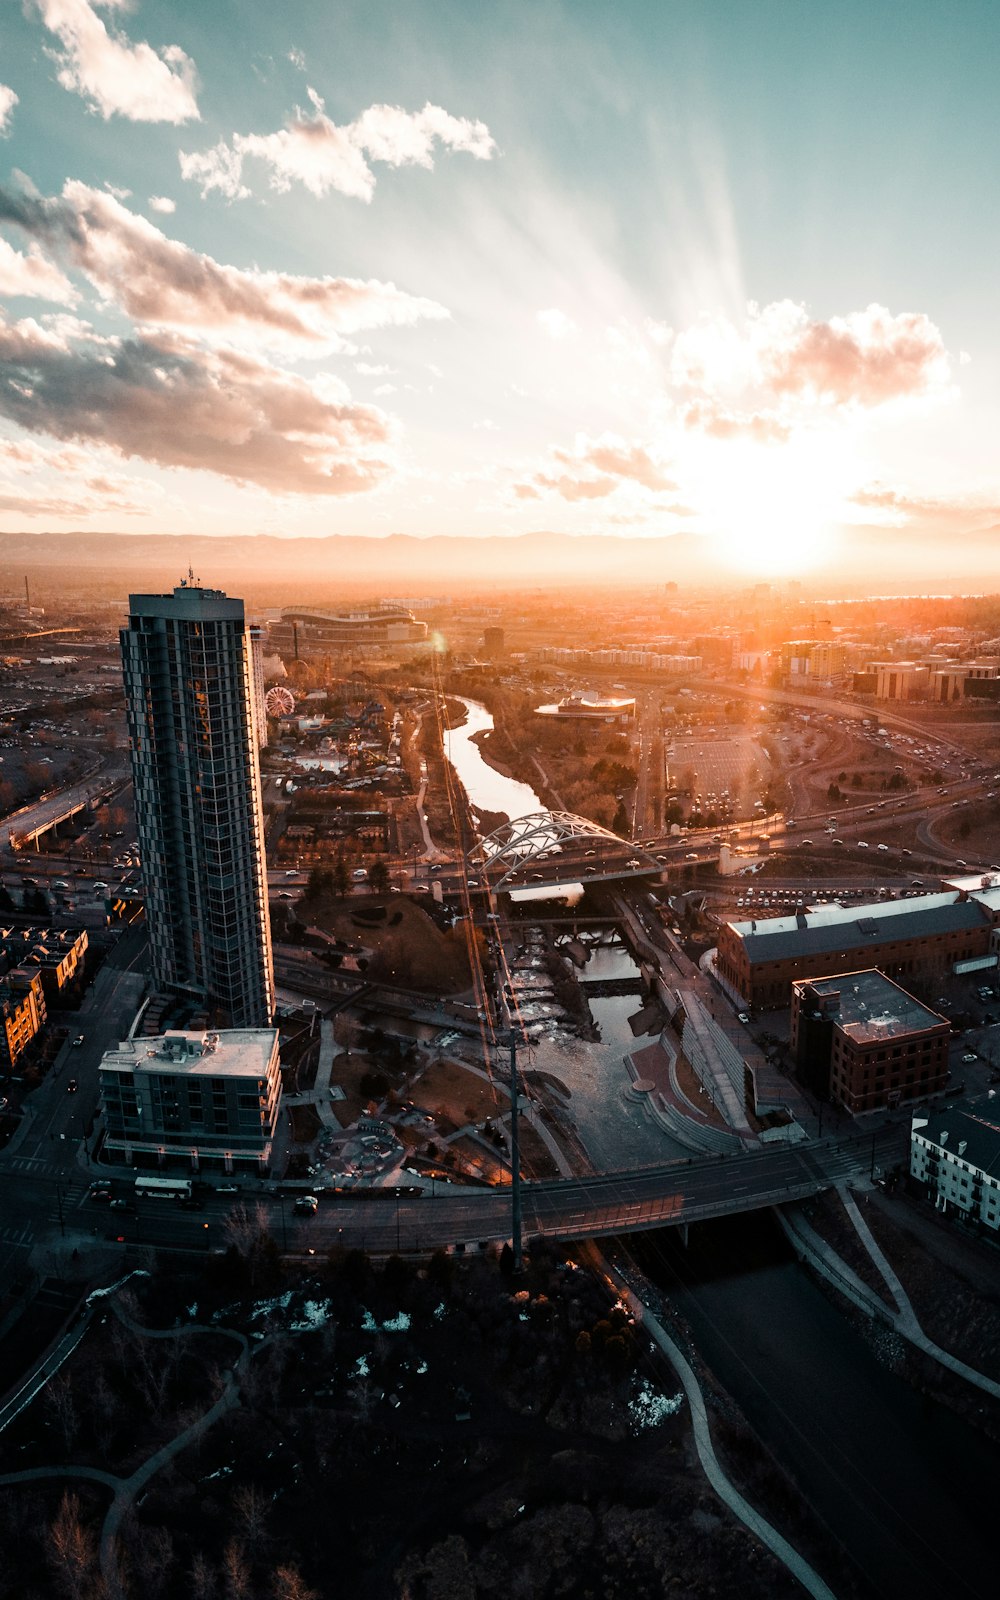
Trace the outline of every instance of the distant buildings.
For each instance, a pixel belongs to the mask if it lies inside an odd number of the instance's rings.
[[[67,991],[81,979],[89,945],[89,935],[85,929],[59,930],[48,928],[0,929],[0,974],[7,974],[13,969],[21,968],[38,973],[48,1006],[62,1002]]]
[[[227,1172],[242,1165],[264,1170],[269,1166],[280,1106],[279,1034],[273,1029],[240,1029],[215,1032],[170,1032],[157,1037],[129,1039],[103,1055],[100,1070],[100,1090],[106,1130],[105,1147],[113,1160],[144,1163],[180,1156],[197,1172],[206,1161],[217,1163]]]
[[[945,660],[934,656],[915,661],[883,661],[871,663],[868,670],[875,675],[875,694],[877,699],[891,701],[928,700],[933,702],[950,703],[962,701],[969,693],[984,692],[983,685],[995,684],[1000,676],[1000,660],[968,661]]]
[[[790,1042],[800,1076],[821,1097],[843,1106],[853,1115],[920,1098],[944,1088],[948,1075],[949,1022],[923,1005],[877,970],[872,969],[798,981],[792,984]]]
[[[627,666],[642,670],[659,671],[678,676],[692,676],[702,672],[703,661],[701,655],[668,653],[635,647],[623,647],[603,649],[545,646],[537,653],[540,660],[560,665]]]
[[[419,643],[427,639],[428,623],[416,619],[410,611],[398,605],[387,605],[339,613],[310,609],[291,609],[283,611],[281,620],[269,626],[269,647],[285,657],[298,655],[300,651],[311,654],[361,647]]]
[[[191,582],[166,595],[131,595],[129,621],[120,634],[137,819],[154,982],[160,988],[188,993],[209,1003],[234,1027],[268,1026],[275,1009],[251,649],[242,601]]]
[[[977,900],[955,891],[852,907],[828,905],[775,918],[725,923],[720,927],[715,971],[724,987],[744,1006],[763,1009],[789,1005],[792,983],[803,979],[833,976],[874,967],[898,979],[933,979],[950,974],[958,963],[990,956],[993,915]]]
[[[603,696],[593,693],[584,693],[569,696],[555,705],[539,708],[539,715],[552,716],[563,720],[595,723],[627,725],[635,720],[636,701],[634,697],[612,696]]]
[[[987,1100],[933,1111],[927,1116],[914,1116],[911,1127],[910,1174],[941,1212],[955,1212],[964,1219],[997,1232],[1000,1228],[1000,1115],[995,1101]]]

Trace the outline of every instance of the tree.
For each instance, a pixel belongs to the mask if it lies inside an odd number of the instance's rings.
[[[623,801],[619,801],[611,826],[613,831],[623,837],[628,837],[630,830],[627,812]]]
[[[49,1530],[48,1556],[60,1583],[71,1600],[83,1600],[88,1589],[93,1567],[94,1549],[92,1536],[82,1522],[79,1497],[67,1490],[63,1495],[57,1515]]]
[[[390,879],[389,870],[385,862],[377,859],[369,869],[369,883],[373,891],[378,894],[384,894],[388,888]]]
[[[296,1566],[290,1564],[278,1566],[275,1570],[272,1581],[272,1590],[276,1600],[321,1600],[319,1591],[306,1584]]]
[[[331,876],[333,890],[340,899],[345,897],[350,886],[350,875],[346,863],[342,854],[338,854],[333,864]]]

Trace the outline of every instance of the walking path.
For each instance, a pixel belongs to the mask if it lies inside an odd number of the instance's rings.
[[[218,1325],[190,1324],[178,1329],[150,1329],[129,1318],[115,1299],[100,1291],[88,1307],[88,1312],[73,1343],[78,1343],[97,1305],[106,1300],[121,1322],[138,1336],[154,1339],[176,1339],[198,1334],[230,1337],[240,1345],[240,1352],[232,1368],[226,1373],[224,1390],[213,1405],[125,1477],[94,1467],[70,1465],[32,1468],[0,1475],[0,1486],[60,1477],[79,1478],[100,1483],[111,1490],[112,1496],[101,1530],[99,1556],[102,1580],[109,1600],[125,1600],[118,1555],[118,1535],[121,1524],[146,1484],[172,1459],[209,1430],[227,1412],[240,1404],[240,1380],[250,1360],[271,1342],[267,1336],[252,1347],[243,1333]],[[27,1399],[33,1397],[58,1367],[42,1368],[33,1376],[42,1378]]]
[[[854,1273],[828,1242],[815,1231],[796,1208],[779,1209],[776,1214],[786,1236],[818,1272],[865,1313],[888,1323],[898,1334],[941,1365],[993,1398],[1000,1399],[1000,1384],[981,1373],[930,1340],[923,1330],[903,1285],[869,1229],[853,1196],[845,1184],[836,1188],[847,1214],[868,1254],[886,1285],[895,1305],[895,1310]]]
[[[601,1265],[614,1281],[633,1314],[667,1357],[683,1386],[690,1410],[694,1440],[701,1466],[714,1492],[728,1508],[786,1568],[815,1600],[835,1600],[834,1594],[816,1571],[772,1525],[750,1505],[725,1475],[714,1449],[705,1403],[696,1375],[684,1355],[646,1303],[633,1291],[612,1265],[602,1258]]]

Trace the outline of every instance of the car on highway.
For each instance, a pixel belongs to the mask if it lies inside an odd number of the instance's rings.
[[[750,1016],[745,1012],[740,1012],[738,1015],[738,1021],[742,1024],[746,1025],[750,1023]]]
[[[81,1047],[85,1042],[84,1034],[79,1034],[72,1039],[72,1047]]]
[[[866,850],[870,848],[866,841],[857,841],[857,848]]]
[[[313,1195],[302,1195],[295,1200],[293,1208],[294,1213],[298,1215],[315,1215],[318,1209],[318,1198]]]
[[[879,852],[887,853],[889,849],[889,846],[883,843],[881,843],[876,847]]]
[[[974,1052],[966,1052],[961,1057],[961,1061],[965,1064],[973,1064],[977,1062],[978,1058]]]
[[[67,1081],[66,1090],[67,1093],[73,1093],[77,1092],[79,1086],[78,1081],[75,1077]]]

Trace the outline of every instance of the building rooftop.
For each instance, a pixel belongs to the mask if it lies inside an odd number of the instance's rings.
[[[173,1070],[190,1075],[256,1077],[265,1078],[278,1038],[276,1029],[246,1029],[195,1031],[172,1030],[162,1035],[129,1039],[105,1053],[101,1065],[109,1070],[139,1072],[161,1072]]]
[[[963,1160],[994,1177],[1000,1177],[1000,1099],[986,1096],[964,1102],[961,1107],[955,1106],[933,1111],[927,1116],[914,1117],[911,1128],[924,1138],[946,1150],[950,1156]]]
[[[812,989],[821,995],[840,994],[839,1011],[833,1020],[854,1042],[868,1044],[883,1039],[895,1039],[936,1027],[951,1027],[947,1020],[923,1005],[901,987],[877,970],[869,969],[830,977],[804,980],[796,987]]]
[[[909,900],[889,901],[851,907],[830,905],[791,915],[759,921],[730,922],[729,926],[741,938],[750,964],[837,952],[871,943],[873,948],[891,940],[904,940],[982,927],[987,913],[973,900],[960,901],[957,891],[928,895]]]

